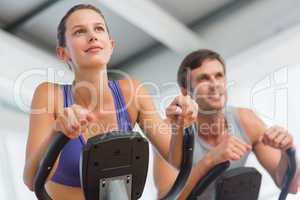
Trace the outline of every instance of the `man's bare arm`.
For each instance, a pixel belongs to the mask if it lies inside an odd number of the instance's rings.
[[[282,186],[283,179],[286,173],[288,163],[287,158],[285,151],[289,148],[293,146],[292,138],[287,131],[280,127],[272,127],[268,129],[264,123],[258,117],[254,112],[248,109],[239,109],[239,113],[242,124],[246,132],[253,143],[253,149],[256,156],[261,165],[266,169],[271,176],[278,187]],[[299,188],[300,176],[298,171],[298,176],[295,178],[291,187],[290,193],[297,193]]]

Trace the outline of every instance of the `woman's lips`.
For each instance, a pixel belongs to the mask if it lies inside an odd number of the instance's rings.
[[[102,50],[102,48],[98,46],[93,46],[95,47],[91,47],[86,50],[85,51],[85,52],[90,53],[94,53],[98,52]]]

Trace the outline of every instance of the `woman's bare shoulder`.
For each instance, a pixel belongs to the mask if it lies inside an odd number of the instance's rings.
[[[142,88],[143,87],[141,82],[135,79],[120,79],[122,80],[118,80],[119,84],[123,94],[126,99],[132,99],[138,97],[138,94],[142,91],[140,91]]]
[[[55,114],[57,113],[63,104],[63,98],[61,89],[61,85],[57,83],[47,82],[42,82],[36,87],[32,100],[32,106],[31,104],[32,109],[37,109],[46,108],[48,112],[52,112]]]
[[[54,89],[55,91],[59,90],[60,84],[56,83],[48,82],[46,81],[41,83],[36,87],[35,92],[39,92],[48,94],[49,91],[50,93],[51,89]]]
[[[142,84],[139,80],[131,78],[127,78],[129,79],[122,79],[118,80],[119,83],[121,87],[123,87],[127,89],[127,90],[131,90],[129,89],[133,90],[138,88],[136,87],[140,87]]]

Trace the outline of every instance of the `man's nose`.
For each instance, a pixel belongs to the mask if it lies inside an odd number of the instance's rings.
[[[210,82],[210,86],[215,88],[215,86],[216,88],[219,83],[218,82],[215,78],[211,78]]]

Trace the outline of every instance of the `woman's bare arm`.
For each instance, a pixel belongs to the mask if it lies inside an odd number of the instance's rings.
[[[32,102],[31,107],[30,121],[29,132],[26,147],[26,153],[25,164],[23,174],[23,180],[29,189],[33,191],[34,190],[33,185],[34,178],[40,161],[50,142],[53,135],[53,124],[55,120],[55,113],[54,109],[56,105],[54,99],[56,98],[58,90],[53,84],[49,83],[41,83],[35,91]]]
[[[136,96],[135,101],[139,111],[138,120],[139,124],[151,142],[156,148],[161,155],[173,165],[173,159],[174,160],[178,161],[180,164],[182,147],[183,127],[195,121],[197,114],[197,105],[190,97],[184,96],[177,96],[173,101],[168,107],[166,111],[167,119],[163,120],[157,111],[155,107],[151,97],[146,89],[142,84],[137,81],[134,81],[135,88],[136,92]],[[171,144],[171,136],[176,135],[173,139]],[[178,165],[173,166],[179,167],[179,163]],[[174,124],[176,127],[174,130]]]

